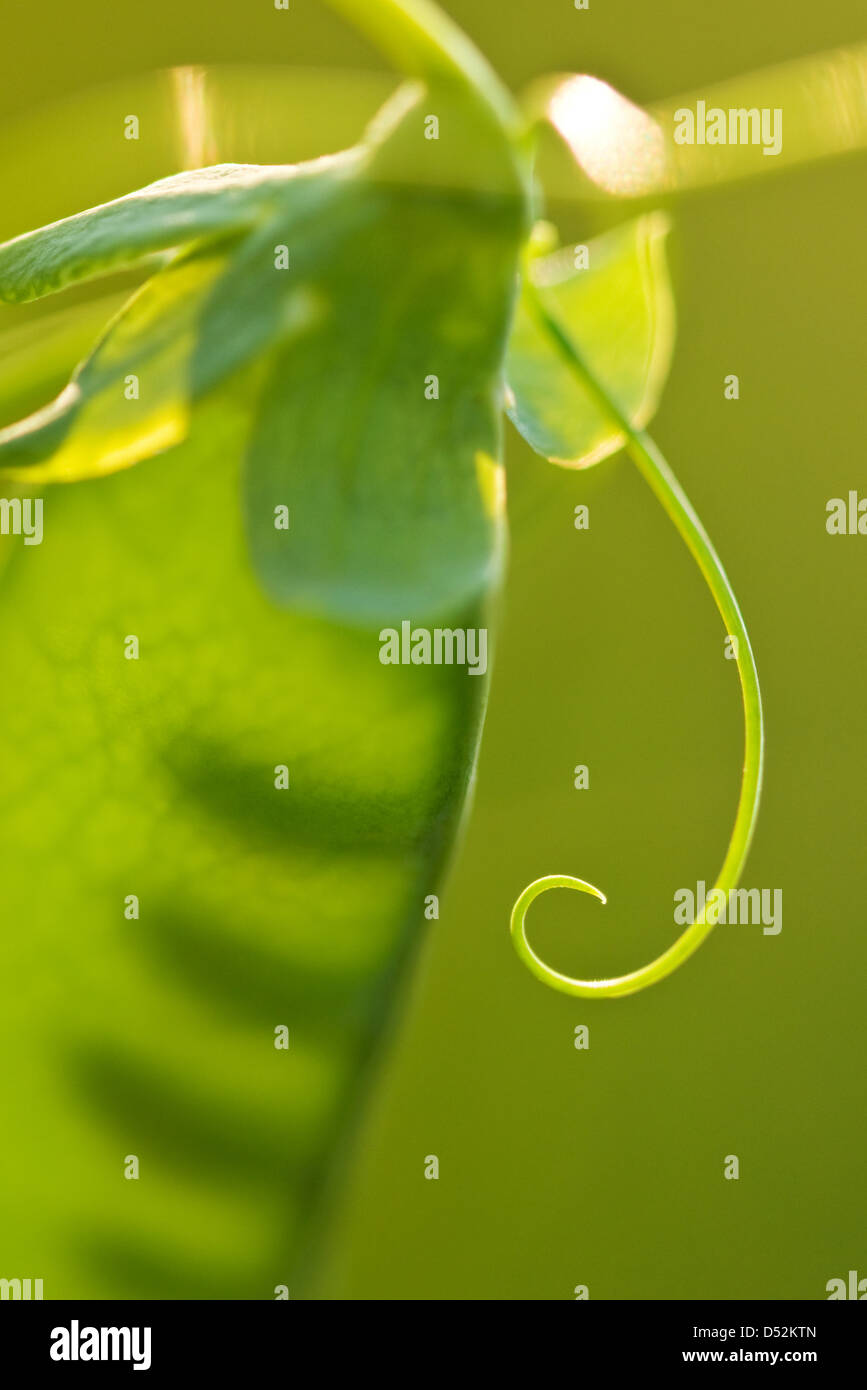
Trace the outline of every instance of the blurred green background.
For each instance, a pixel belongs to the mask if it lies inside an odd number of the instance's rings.
[[[717,873],[734,811],[742,744],[735,666],[723,660],[722,625],[685,550],[629,462],[620,457],[584,474],[556,470],[507,432],[512,558],[474,810],[363,1140],[335,1237],[325,1293],[339,1298],[569,1299],[579,1283],[595,1298],[824,1298],[826,1280],[867,1266],[863,1218],[865,886],[866,539],[826,535],[825,502],[867,485],[862,442],[865,285],[861,272],[864,163],[854,158],[678,200],[671,249],[680,324],[674,370],[653,430],[720,551],[752,632],[766,703],[768,750],[764,807],[743,884],[783,890],[783,932],[772,938],[749,926],[720,926],[695,958],[662,985],[623,1002],[572,1002],[540,986],[520,966],[507,939],[508,910],[521,887],[544,872],[577,873],[607,891],[606,909],[572,895],[546,895],[532,911],[534,940],[548,961],[584,976],[635,967],[673,940],[672,893]],[[686,0],[593,0],[586,14],[567,1],[455,0],[449,7],[514,88],[552,69],[593,72],[642,104],[863,36],[863,10],[857,0],[697,7]],[[0,117],[14,118],[96,84],[175,64],[276,63],[382,68],[377,57],[315,0],[294,0],[287,15],[266,3],[152,4],[128,10],[50,2],[6,13],[0,65]],[[25,173],[38,142],[4,164],[2,235],[74,210],[88,147],[66,147],[49,127],[40,163]],[[553,210],[565,240],[584,239],[635,209],[577,204]],[[285,118],[286,159],[322,148],[312,101]],[[170,169],[146,169],[137,148],[120,192]],[[590,504],[590,531],[573,530],[573,507]],[[574,764],[590,766],[590,790],[572,789]],[[739,374],[740,401],[723,400],[725,374]],[[590,1051],[574,1050],[574,1026],[590,1025]],[[740,1181],[723,1180],[725,1155],[739,1155]],[[426,1154],[440,1157],[440,1181],[423,1179]]]

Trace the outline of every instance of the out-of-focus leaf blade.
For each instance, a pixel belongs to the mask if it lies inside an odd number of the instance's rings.
[[[301,1297],[299,1263],[360,1084],[402,973],[423,935],[425,895],[435,892],[466,794],[487,682],[458,667],[381,666],[378,636],[301,616],[269,602],[251,568],[240,508],[242,455],[250,422],[247,398],[226,388],[203,405],[187,442],[145,467],[46,491],[43,545],[3,538],[11,553],[0,587],[0,640],[6,657],[0,699],[0,856],[5,926],[0,987],[0,1046],[17,1059],[3,1083],[4,1123],[17,1139],[0,1154],[0,1222],[5,1270],[39,1271],[46,1298],[272,1298],[279,1284]],[[139,636],[140,660],[124,660],[124,638]],[[123,1180],[129,1154],[140,1160],[140,1181]],[[275,1049],[276,1027],[288,1027],[288,1050]],[[137,919],[124,916],[129,893],[140,899]],[[274,787],[279,764],[289,768],[289,788]],[[487,621],[480,608],[466,612],[468,625]]]
[[[503,496],[500,451],[501,370],[524,219],[521,191],[504,165],[494,188],[466,188],[460,107],[445,98],[433,103],[411,86],[399,92],[370,129],[367,158],[354,176],[342,178],[325,214],[286,224],[282,212],[247,241],[208,304],[192,371],[195,392],[213,375],[213,354],[242,350],[250,338],[274,346],[250,446],[245,482],[246,518],[254,564],[268,593],[279,603],[363,625],[421,621],[437,606],[456,612],[486,591],[498,574],[502,550]],[[447,142],[424,142],[422,121],[430,103],[453,123]],[[421,174],[408,186],[402,181],[409,150],[417,167],[420,147],[439,175]],[[274,245],[286,245],[290,268],[274,270]],[[275,527],[275,508],[289,508],[290,530]]]
[[[575,269],[575,248],[569,247],[530,262],[530,272],[548,311],[559,321],[590,367],[636,426],[644,426],[654,413],[669,369],[674,343],[674,306],[663,252],[668,219],[654,213],[627,224],[588,244],[588,268]],[[623,447],[624,437],[588,388],[582,387],[522,298],[513,325],[506,366],[507,414],[534,450],[553,462],[581,468],[597,462]]]
[[[441,599],[454,613],[489,587],[499,569],[502,508],[498,382],[515,271],[516,234],[486,206],[364,187],[349,197],[338,224],[299,251],[293,294],[304,294],[313,307],[311,326],[280,350],[273,363],[252,440],[246,478],[246,512],[254,560],[266,588],[277,601],[363,624],[426,618]],[[275,507],[290,507],[291,530],[274,529]]]
[[[0,476],[29,484],[42,481],[73,481],[126,468],[179,442],[188,434],[189,418],[188,363],[195,346],[201,309],[216,277],[226,269],[224,253],[187,259],[153,277],[121,310],[96,347],[53,403],[0,432]]]
[[[397,986],[424,928],[425,897],[436,891],[470,786],[487,681],[461,665],[383,666],[373,616],[485,627],[501,534],[496,406],[525,213],[518,193],[443,192],[435,179],[402,190],[398,173],[409,142],[394,161],[311,178],[316,208],[287,201],[244,236],[181,256],[143,287],[72,382],[80,397],[52,455],[22,475],[33,485],[76,476],[76,486],[46,488],[43,544],[13,544],[0,593],[0,640],[11,657],[0,696],[5,805],[0,806],[0,868],[8,919],[28,923],[7,949],[0,1021],[3,1044],[24,1054],[3,1102],[8,1123],[22,1139],[0,1185],[5,1261],[44,1277],[46,1297],[272,1297],[283,1284],[297,1297],[300,1262]],[[172,454],[86,479],[83,443],[105,461],[101,440],[118,427],[116,389],[139,366],[140,402],[120,399],[118,412],[160,399],[186,419]],[[290,506],[292,529],[275,533],[271,502]],[[267,389],[250,391],[245,368],[269,370]],[[128,1154],[140,1161],[140,1182],[123,1181]],[[127,634],[139,638],[138,660],[124,660]],[[424,398],[428,376],[439,376],[439,399]],[[463,180],[459,123],[450,133]],[[135,452],[142,421],[120,441]],[[130,893],[141,910],[124,915]],[[285,1025],[289,1048],[274,1046]]]
[[[74,481],[128,467],[180,442],[187,434],[193,403],[237,369],[291,336],[298,313],[274,296],[274,235],[291,235],[297,227],[323,223],[328,198],[354,165],[352,155],[292,169],[278,181],[281,212],[272,231],[262,206],[263,227],[182,253],[154,276],[122,308],[56,400],[0,432],[0,476],[22,481]],[[219,318],[220,298],[210,320],[206,311],[224,282],[229,282],[230,315]],[[251,295],[246,274],[251,260],[260,272]],[[272,214],[276,191],[272,188],[269,197]]]
[[[383,0],[372,6],[367,0],[328,0],[329,5],[368,35],[400,72],[421,79],[438,98],[457,95],[466,116],[471,116],[476,139],[484,127],[497,126],[500,136],[505,128],[517,137],[519,130],[519,113],[511,96],[484,56],[446,13],[426,0]]]
[[[7,324],[0,328],[0,428],[27,416],[30,412],[42,406],[66,385],[76,364],[86,356],[110,319],[118,312],[129,295],[128,291],[100,297],[83,304],[55,306],[55,311],[35,319],[18,320],[14,326]]]
[[[126,268],[154,252],[176,248],[194,241],[206,241],[253,226],[275,203],[295,171],[283,167],[220,165],[167,177],[136,192],[20,236],[0,246],[0,300],[12,303],[29,301],[114,270]]]
[[[179,68],[124,76],[97,87],[61,97],[0,124],[0,167],[3,171],[3,197],[0,201],[0,241],[79,212],[84,207],[107,203],[165,177],[219,163],[293,166],[350,146],[396,86],[393,73],[299,66],[277,63]],[[123,141],[122,119],[125,111],[139,114],[142,139]],[[58,142],[62,151],[87,151],[87,159],[58,158]],[[82,163],[86,162],[86,195],[82,196]],[[48,171],[51,178],[34,178],[34,171]]]

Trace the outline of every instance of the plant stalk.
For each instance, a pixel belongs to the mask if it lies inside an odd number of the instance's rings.
[[[736,662],[742,694],[745,728],[744,761],[739,799],[732,834],[714,888],[727,894],[738,882],[752,839],[760,800],[764,742],[762,704],[756,664],[743,616],[722,564],[696,512],[657,446],[646,432],[635,427],[580,354],[572,340],[546,306],[526,269],[526,292],[537,319],[582,384],[589,389],[622,432],[633,461],[674,524],[696,562],[712,594],[729,635],[736,639]],[[526,910],[535,897],[550,888],[565,887],[589,893],[605,903],[605,896],[592,885],[570,876],[547,876],[529,885],[514,904],[510,928],[517,953],[534,975],[552,988],[577,997],[611,998],[628,995],[660,981],[690,957],[704,941],[715,923],[706,921],[706,907],[669,948],[645,966],[621,976],[589,981],[572,978],[550,968],[530,947],[525,930]]]
[[[328,4],[368,37],[406,75],[428,82],[443,83],[461,88],[477,106],[485,107],[510,143],[517,144],[524,132],[525,122],[514,100],[480,51],[455,23],[431,0],[327,0]]]

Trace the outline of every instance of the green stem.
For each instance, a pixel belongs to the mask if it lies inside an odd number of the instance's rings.
[[[625,436],[627,450],[683,539],[709,586],[729,636],[736,638],[736,659],[742,694],[745,725],[745,752],[740,794],[730,842],[714,887],[726,893],[736,886],[750,846],[759,805],[763,760],[763,716],[756,664],[742,614],[719,557],[693,507],[656,445],[645,431],[637,429],[588,366],[570,338],[547,309],[527,267],[525,292],[539,322],[584,386],[590,390]],[[511,934],[517,953],[534,975],[551,987],[573,996],[608,998],[631,994],[663,979],[693,954],[712,929],[703,912],[666,951],[644,966],[623,976],[588,981],[572,978],[550,968],[531,948],[526,936],[525,917],[530,904],[540,893],[559,886],[590,893],[605,903],[605,896],[590,884],[569,876],[548,876],[529,885],[516,901],[511,918]]]
[[[456,24],[431,0],[326,0],[330,5],[369,37],[403,73],[427,82],[457,86],[472,98],[474,104],[485,109],[511,143],[517,142],[523,133],[525,123],[512,97],[478,49]]]

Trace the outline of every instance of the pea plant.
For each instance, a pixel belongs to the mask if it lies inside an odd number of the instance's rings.
[[[488,675],[445,664],[383,665],[375,635],[411,622],[453,633],[491,624],[504,561],[503,413],[535,451],[558,466],[587,467],[625,448],[693,555],[734,644],[746,722],[743,773],[734,826],[715,887],[726,892],[738,882],[755,825],[762,777],[762,709],[756,665],[742,614],[713,544],[646,426],[659,401],[673,346],[672,297],[665,264],[666,217],[646,212],[575,254],[545,219],[536,145],[546,121],[564,131],[579,163],[582,108],[571,77],[538,86],[522,107],[456,26],[428,0],[329,0],[378,45],[406,78],[353,148],[296,166],[223,164],[178,174],[0,245],[0,300],[16,306],[122,270],[145,273],[56,398],[0,430],[0,475],[11,494],[45,500],[45,553],[14,552],[4,581],[16,595],[0,615],[7,651],[39,631],[38,654],[4,696],[4,759],[24,787],[40,779],[40,757],[61,759],[46,842],[18,844],[22,863],[63,895],[67,915],[105,964],[101,972],[67,960],[60,977],[82,1000],[63,1026],[64,1071],[76,1080],[56,1101],[67,1134],[75,1134],[77,1095],[158,1174],[121,1253],[109,1231],[90,1241],[93,1266],[133,1290],[208,1297],[292,1282],[311,1255],[339,1140],[413,955],[462,820],[481,730]],[[702,912],[657,959],[614,979],[577,980],[552,969],[528,944],[525,914],[539,893],[562,887],[606,898],[582,878],[551,872],[523,890],[511,915],[512,942],[536,978],[566,994],[611,999],[661,981],[696,950],[712,928]],[[247,1269],[228,1274],[210,1231],[223,1196],[241,1223],[251,1202],[266,1226]],[[213,1176],[184,1238],[177,1185],[191,1162]],[[34,939],[53,951],[54,916],[49,897],[33,906]],[[28,385],[36,389],[53,322],[46,318]],[[118,941],[117,912],[136,924],[135,936]],[[91,1175],[96,1161],[83,1138],[77,1161]],[[148,1247],[155,1228],[171,1256]],[[115,1200],[93,1176],[104,1209]]]

